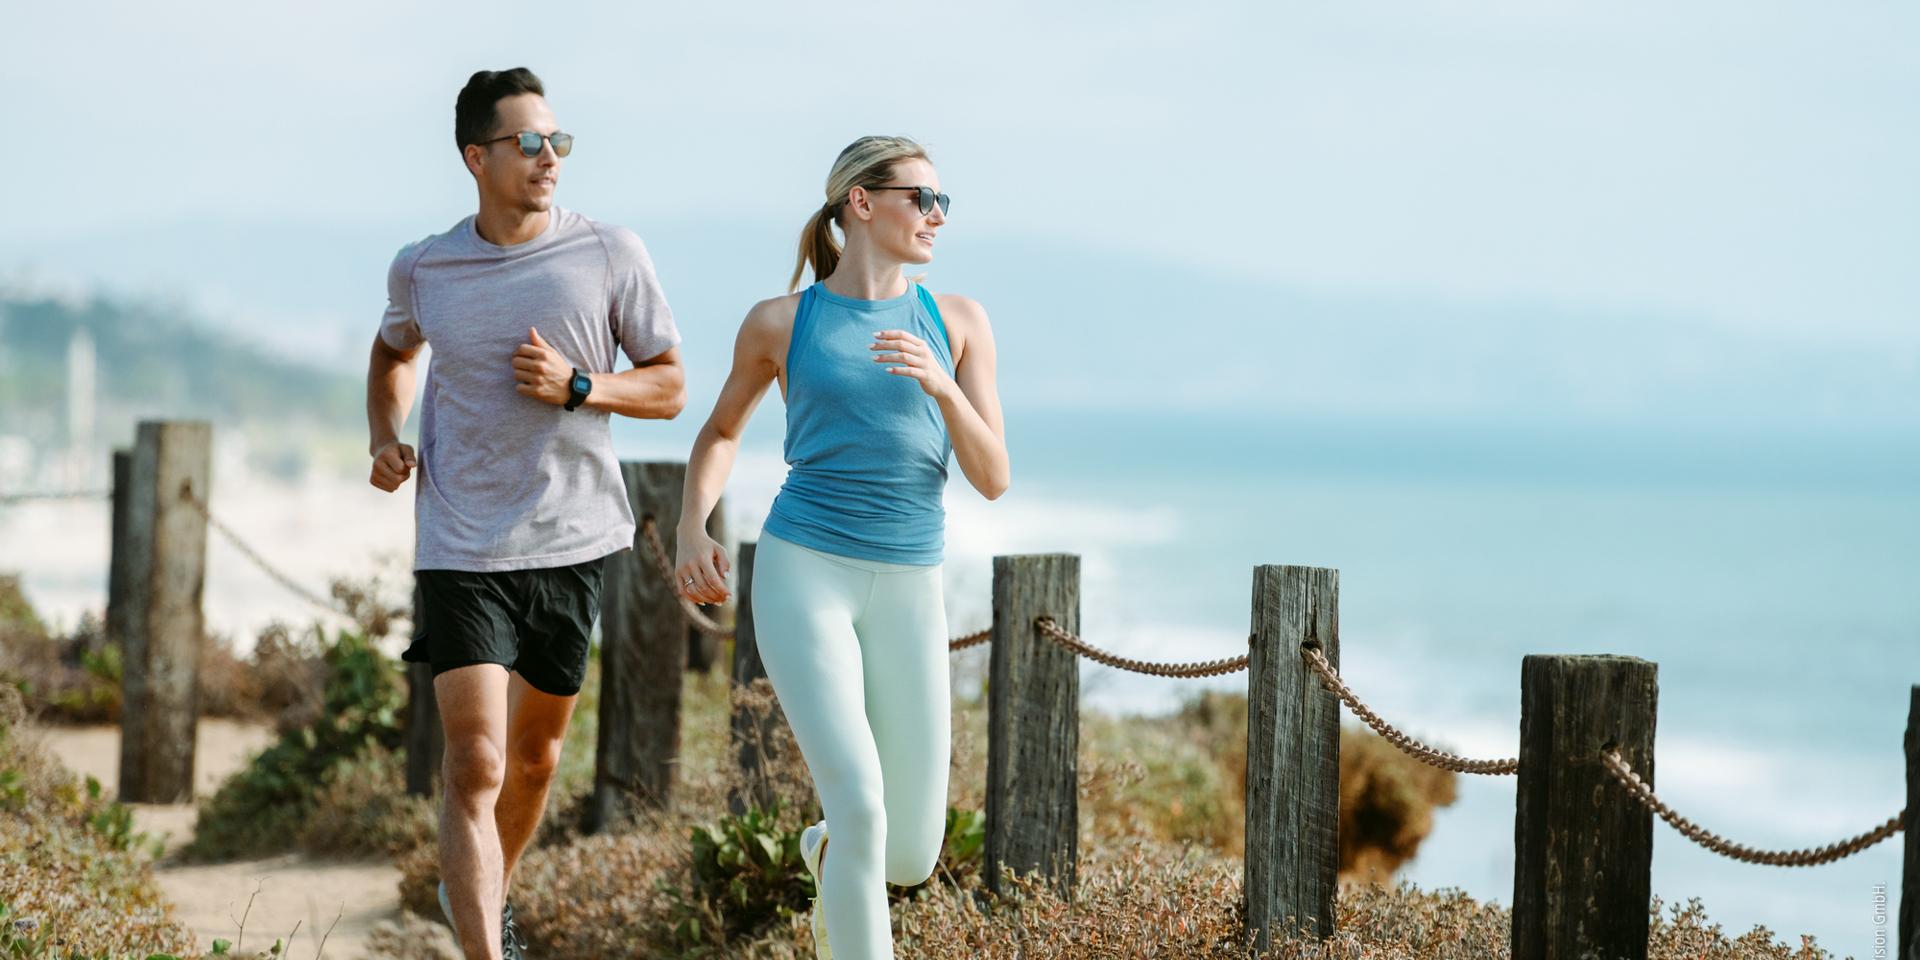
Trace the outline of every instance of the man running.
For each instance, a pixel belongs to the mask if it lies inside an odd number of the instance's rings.
[[[456,100],[455,139],[478,191],[479,210],[444,232],[402,248],[388,270],[388,305],[372,350],[367,384],[372,485],[391,493],[417,469],[415,570],[421,605],[406,660],[430,663],[446,739],[439,841],[442,903],[468,960],[511,960],[524,954],[505,895],[518,860],[539,824],[585,668],[606,556],[633,544],[635,525],[611,443],[607,415],[671,420],[686,403],[677,329],[643,244],[634,233],[554,206],[558,175],[574,139],[559,129],[538,78],[525,68],[474,73]],[[420,348],[432,345],[417,450],[399,439],[413,396]],[[617,347],[634,367],[614,374]]]

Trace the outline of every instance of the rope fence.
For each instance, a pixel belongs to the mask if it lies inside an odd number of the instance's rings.
[[[1905,810],[1869,831],[1819,847],[1782,851],[1761,849],[1722,838],[1671,808],[1615,749],[1608,749],[1599,756],[1603,767],[1632,798],[1687,839],[1716,854],[1744,863],[1788,867],[1824,865],[1857,854],[1904,831]],[[1301,644],[1301,657],[1323,687],[1339,699],[1348,711],[1398,750],[1417,761],[1453,773],[1502,776],[1517,775],[1521,766],[1518,758],[1472,759],[1432,747],[1409,735],[1380,716],[1342,679],[1315,643]],[[1229,675],[1248,669],[1248,655],[1192,662],[1158,662],[1122,656],[1094,645],[1062,627],[1050,616],[1035,617],[1036,631],[1075,656],[1119,670],[1161,678],[1199,678]],[[337,600],[306,587],[224,523],[189,486],[181,494],[202,518],[260,572],[317,611],[352,620],[355,615]],[[735,631],[718,623],[678,591],[672,566],[653,517],[645,518],[641,530],[655,568],[677,600],[690,625],[704,635],[732,641]],[[39,502],[110,500],[112,493],[92,490],[55,490],[0,494],[0,505]],[[951,638],[947,649],[955,651],[989,643],[993,630],[985,629]]]
[[[0,505],[10,505],[32,502],[82,501],[111,500],[111,491],[87,490],[61,490],[59,491],[35,491],[0,494]]]
[[[183,489],[182,495],[200,516],[256,568],[283,588],[315,609],[351,621],[355,619],[354,614],[337,601],[322,596],[304,586],[288,573],[265,558],[263,554],[244,540],[240,535],[217,517],[203,499],[189,487]]]
[[[1815,866],[1834,862],[1862,851],[1903,831],[1904,809],[1876,828],[1856,836],[1820,847],[1788,851],[1762,850],[1729,841],[1703,828],[1675,811],[1658,797],[1615,748],[1601,753],[1601,760],[1606,768],[1634,798],[1688,839],[1717,854],[1746,863],[1787,867]]]
[[[1779,866],[1809,866],[1833,862],[1870,847],[1903,831],[1904,810],[1867,833],[1821,847],[1795,851],[1766,851],[1735,843],[1704,830],[1662,802],[1616,751],[1608,751],[1602,758],[1608,770],[1637,800],[1687,838],[1712,851],[1742,862]],[[1510,776],[1519,774],[1519,758],[1472,759],[1432,747],[1409,735],[1380,716],[1345,683],[1316,645],[1302,644],[1300,654],[1325,689],[1336,696],[1352,714],[1398,750],[1421,763],[1459,774]],[[1228,675],[1246,670],[1251,659],[1247,655],[1192,662],[1157,662],[1121,656],[1098,647],[1059,626],[1053,618],[1042,616],[1034,620],[1037,631],[1074,655],[1119,670],[1161,678],[1198,678]],[[646,519],[643,530],[663,581],[679,596],[672,568],[652,518]],[[678,598],[691,623],[703,633],[731,640],[733,632],[717,625],[684,597]],[[951,652],[990,642],[991,628],[953,637],[947,645]]]

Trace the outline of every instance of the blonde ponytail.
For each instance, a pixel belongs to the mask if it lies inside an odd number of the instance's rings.
[[[832,275],[843,249],[832,230],[852,188],[856,186],[870,188],[887,184],[892,178],[895,165],[909,159],[929,160],[927,152],[921,145],[905,137],[868,136],[856,140],[840,153],[830,171],[826,186],[826,201],[807,222],[801,233],[796,264],[790,280],[789,293],[798,288],[802,274],[810,267],[816,281]]]
[[[799,245],[799,255],[790,281],[789,292],[798,289],[803,270],[810,266],[816,280],[832,274],[843,248],[833,234],[834,215],[831,209],[824,206],[815,212],[803,228]]]

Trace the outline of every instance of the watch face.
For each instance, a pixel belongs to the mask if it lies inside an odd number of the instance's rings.
[[[575,376],[573,383],[573,388],[576,392],[584,394],[590,390],[591,386],[591,380],[586,374],[580,374]]]

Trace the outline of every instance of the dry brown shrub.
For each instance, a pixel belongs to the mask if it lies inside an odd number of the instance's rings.
[[[125,835],[124,809],[90,794],[62,766],[24,738],[17,726],[26,713],[16,690],[0,685],[0,852],[0,903],[8,904],[14,917],[62,940],[60,955],[180,952],[192,948],[192,937],[173,920],[132,837]]]
[[[276,621],[261,629],[249,659],[254,701],[262,715],[273,718],[278,733],[285,734],[313,725],[323,711],[325,683],[327,673],[319,636],[296,637],[289,625]]]
[[[1386,882],[1405,863],[1412,860],[1433,827],[1434,809],[1452,804],[1457,796],[1456,774],[1411,759],[1376,733],[1345,725],[1341,730],[1339,802],[1339,871],[1342,878]]]
[[[395,856],[433,844],[436,833],[436,806],[431,799],[406,793],[403,756],[374,743],[365,754],[331,768],[315,795],[313,809],[303,818],[298,847],[318,856],[348,856],[372,853]]]

